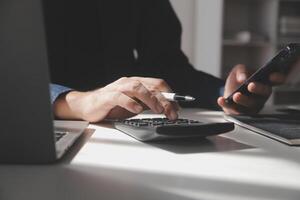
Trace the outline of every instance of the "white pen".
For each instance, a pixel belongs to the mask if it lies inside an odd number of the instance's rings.
[[[195,99],[194,97],[190,96],[179,95],[175,93],[173,93],[161,92],[161,93],[167,100],[172,101],[194,101]]]

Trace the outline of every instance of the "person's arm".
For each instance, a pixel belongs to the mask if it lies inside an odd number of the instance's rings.
[[[76,110],[70,110],[69,101],[75,99],[79,99],[81,93],[76,91],[73,91],[71,88],[56,84],[50,84],[50,97],[55,118],[64,119],[82,119],[79,115]]]
[[[214,109],[220,109],[217,105],[217,99],[220,94],[220,88],[224,86],[224,81],[206,73],[194,69],[181,49],[181,25],[169,1],[167,0],[153,0],[149,1],[143,1],[143,12],[140,23],[137,48],[138,50],[138,62],[142,70],[153,72],[149,76],[159,77],[165,80],[173,88],[175,92],[194,96],[198,100],[183,106],[211,108]]]
[[[270,95],[272,90],[271,86],[258,83],[250,83],[248,89],[251,95],[247,96],[240,94],[235,94],[234,99],[235,105],[226,105],[225,98],[243,83],[251,74],[245,66],[241,65],[236,65],[230,73],[226,81],[226,86],[224,81],[203,72],[197,71],[190,65],[187,58],[181,50],[181,28],[180,23],[169,1],[170,0],[153,0],[145,2],[143,16],[141,19],[141,27],[139,31],[138,48],[139,57],[138,60],[142,68],[152,69],[152,76],[160,77],[166,80],[177,93],[190,94],[198,99],[193,103],[189,103],[188,106],[196,106],[204,108],[220,109],[221,108],[227,113],[231,114],[246,113],[254,113],[260,110]],[[270,81],[274,84],[282,83],[285,77],[281,74],[271,74]],[[224,97],[218,99],[219,95]],[[213,54],[211,59],[214,59]],[[224,94],[221,94],[223,89]]]
[[[102,88],[93,91],[83,92],[76,91],[57,85],[51,85],[51,94],[53,102],[53,111],[56,118],[63,119],[74,119],[85,120],[91,122],[98,122],[108,118],[117,119],[130,117],[139,113],[146,109],[150,109],[155,113],[163,113],[170,119],[174,120],[178,117],[177,113],[178,107],[176,103],[167,101],[159,92],[160,91],[170,92],[171,90],[167,83],[161,79],[137,77],[132,77],[128,78],[124,77]]]

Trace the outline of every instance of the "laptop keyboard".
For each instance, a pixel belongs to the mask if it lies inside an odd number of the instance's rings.
[[[69,132],[61,131],[55,131],[55,138],[56,142],[57,142],[67,134]]]
[[[244,123],[259,129],[269,132],[273,134],[289,140],[296,139],[300,139],[300,122],[299,115],[261,115],[257,116],[231,116],[234,118]]]

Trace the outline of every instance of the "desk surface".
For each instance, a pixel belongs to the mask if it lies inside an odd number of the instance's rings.
[[[183,200],[188,199],[223,200],[266,199],[279,200],[300,199],[300,147],[291,147],[239,127],[229,133],[203,140],[172,142],[164,142],[149,144],[141,143],[114,129],[108,124],[101,124],[97,125],[90,125],[84,136],[79,140],[68,154],[58,164],[39,166],[14,166],[4,165],[0,166],[0,199],[6,200],[35,199],[51,200],[68,199],[74,200],[125,199],[151,200],[158,199]],[[190,109],[181,111],[180,117],[183,117],[200,120],[222,121],[222,113]],[[151,114],[143,114],[147,117]]]

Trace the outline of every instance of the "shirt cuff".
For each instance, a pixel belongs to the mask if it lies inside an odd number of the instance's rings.
[[[62,94],[73,90],[73,89],[59,85],[55,84],[50,84],[50,91],[51,103],[53,104],[58,97]]]

